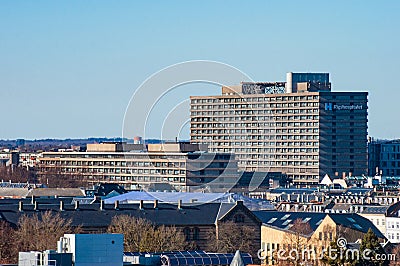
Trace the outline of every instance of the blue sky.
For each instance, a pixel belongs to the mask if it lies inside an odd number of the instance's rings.
[[[0,101],[2,113],[0,117],[0,139],[15,138],[68,138],[98,136],[120,136],[125,109],[134,90],[150,75],[167,66],[184,61],[198,59],[218,61],[229,64],[245,72],[255,80],[264,81],[284,80],[286,72],[330,72],[334,91],[355,91],[360,90],[369,92],[369,134],[374,137],[389,138],[400,138],[400,117],[398,109],[400,96],[400,86],[397,78],[400,67],[400,29],[400,1],[176,1],[3,1],[0,5]],[[184,90],[181,97],[197,89],[199,95],[212,92],[219,93],[219,87],[202,88],[198,86]],[[158,137],[158,132],[150,132],[149,136]],[[188,132],[182,134],[182,138],[188,137]]]

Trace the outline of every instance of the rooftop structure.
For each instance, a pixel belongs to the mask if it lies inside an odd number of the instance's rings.
[[[233,262],[237,261],[237,255],[230,253],[215,253],[200,251],[177,251],[173,252],[161,252],[157,253],[137,252],[124,252],[124,262],[128,265],[137,265],[160,266],[201,266],[205,265],[216,266],[229,265]],[[240,257],[243,263],[244,261],[244,266],[248,264],[253,264],[253,260],[251,255],[247,253],[240,253]]]

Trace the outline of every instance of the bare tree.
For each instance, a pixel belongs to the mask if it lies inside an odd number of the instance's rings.
[[[73,188],[82,187],[86,185],[87,185],[87,183],[84,179],[84,177],[82,173],[78,173],[70,174],[65,173],[60,170],[59,167],[57,167],[47,171],[40,181],[41,183],[45,184],[49,187],[54,188],[61,188],[59,187],[68,188]]]
[[[210,233],[209,238],[209,247],[210,251],[215,252],[229,253],[233,253],[237,250],[247,252],[254,253],[252,249],[252,245],[255,238],[256,230],[250,226],[239,224],[232,221],[226,221],[218,224],[217,228],[217,232]]]
[[[45,211],[40,217],[36,214],[30,216],[24,215],[19,219],[18,228],[15,233],[16,237],[16,243],[19,251],[39,250],[40,251],[50,249],[55,249],[58,239],[66,233],[78,233],[81,228],[72,228],[71,224],[72,220],[67,220],[61,217],[59,213],[54,214],[50,211]]]
[[[303,258],[303,254],[309,255],[307,253],[303,253],[307,248],[309,237],[310,233],[311,235],[312,230],[308,222],[304,223],[302,219],[299,218],[294,221],[292,225],[285,234],[284,240],[282,244],[283,244],[286,251],[286,255],[291,254],[292,251],[297,251],[293,254],[298,254],[298,257],[293,259],[291,257],[293,256],[286,256],[289,258],[285,262],[289,264],[298,266],[309,258]]]
[[[393,254],[395,256],[390,262],[390,266],[399,266],[400,264],[400,245],[397,245],[396,247],[392,249],[391,254]]]
[[[20,167],[11,165],[9,166],[1,166],[0,169],[0,178],[4,180],[9,181],[16,183],[25,183],[29,182],[34,181],[34,179],[33,175],[30,171],[23,167]]]
[[[181,230],[180,230],[175,227],[163,226],[157,227],[145,219],[132,217],[127,215],[120,215],[114,217],[107,231],[111,233],[120,233],[124,234],[124,250],[127,251],[152,252],[179,250],[187,249],[191,245],[185,239],[185,237]]]
[[[0,263],[8,264],[12,263],[16,263],[17,257],[17,251],[14,244],[15,242],[15,235],[14,230],[8,223],[4,221],[0,221]]]
[[[337,234],[338,238],[343,237],[349,242],[353,242],[353,243],[363,238],[364,234],[363,232],[351,229],[342,225],[338,225],[337,228]]]
[[[154,250],[157,251],[165,251],[180,250],[184,250],[191,249],[193,243],[189,243],[185,240],[185,236],[179,228],[173,227],[159,226],[155,231],[155,235],[153,240],[155,246]]]

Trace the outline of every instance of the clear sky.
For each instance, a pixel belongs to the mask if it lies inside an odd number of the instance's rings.
[[[229,64],[243,71],[257,81],[284,81],[286,72],[330,72],[334,91],[369,91],[369,134],[374,137],[400,138],[400,84],[397,79],[400,68],[400,1],[168,1],[1,1],[0,2],[0,139],[15,138],[71,138],[97,136],[120,136],[125,109],[133,92],[144,80],[157,71],[172,64],[194,59],[213,60]],[[200,93],[214,91],[219,94],[219,88],[208,88]],[[180,137],[188,137],[188,131]]]

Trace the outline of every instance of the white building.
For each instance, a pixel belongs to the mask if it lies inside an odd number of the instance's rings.
[[[400,217],[386,217],[386,236],[388,240],[392,243],[400,243]]]
[[[20,153],[19,156],[19,162],[21,166],[28,167],[33,167],[37,166],[40,162],[39,158],[42,156],[42,153]]]

